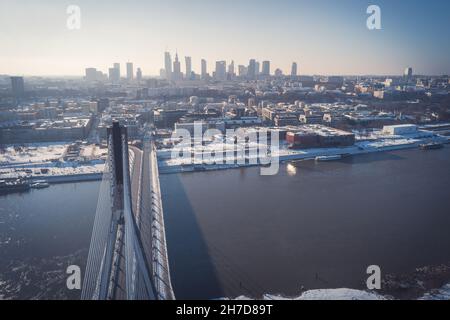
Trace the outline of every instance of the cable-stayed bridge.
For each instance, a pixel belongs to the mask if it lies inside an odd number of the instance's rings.
[[[108,155],[101,185],[84,279],[81,298],[100,300],[117,299],[138,300],[166,300],[175,298],[171,284],[166,242],[156,151],[150,136],[145,137],[142,150],[135,147],[128,147],[127,129],[115,121],[107,133]]]

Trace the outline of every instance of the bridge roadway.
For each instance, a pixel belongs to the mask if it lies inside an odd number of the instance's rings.
[[[140,234],[143,248],[155,287],[157,299],[174,299],[170,281],[165,241],[164,225],[162,221],[162,216],[158,217],[158,207],[161,207],[160,190],[154,190],[156,186],[159,189],[159,177],[155,176],[153,171],[157,170],[152,162],[157,160],[152,156],[152,142],[148,140],[144,142],[143,150],[133,146],[129,146],[130,163],[131,191],[132,209]],[[125,245],[123,233],[123,229],[119,228],[118,240],[116,244],[117,253],[115,266],[120,266],[114,270],[115,272],[115,282],[114,291],[111,295],[112,299],[123,300],[127,298],[126,294],[125,255]],[[141,283],[142,279],[138,279],[137,296],[140,297],[145,296],[145,290]]]
[[[113,285],[109,288],[108,299],[117,300],[123,300],[127,299],[126,284],[126,270],[125,247],[125,238],[124,225],[119,223],[114,251],[112,271],[112,279]],[[139,153],[139,149],[135,148],[130,148],[129,153],[131,186],[132,210],[136,216],[137,208],[137,191],[139,187],[139,181],[138,177],[141,164],[142,157]]]
[[[140,200],[135,201],[139,207],[135,212],[137,213],[136,219],[141,235],[144,248],[144,252],[151,270],[156,292],[157,299],[168,300],[175,299],[171,283],[167,251],[164,221],[162,203],[160,191],[158,166],[157,162],[156,153],[153,143],[149,138],[144,138],[143,145],[143,151],[139,150],[141,153],[141,178],[135,177],[140,180],[139,187],[132,188],[133,193],[138,200],[140,194]]]
[[[106,163],[100,190],[85,275],[83,284],[82,299],[151,299],[166,300],[175,298],[173,292],[171,284],[166,242],[163,210],[160,189],[157,157],[151,134],[146,135],[143,141],[143,146],[142,150],[133,146],[129,146],[126,132],[117,123],[109,130],[110,137],[108,141],[109,155]]]

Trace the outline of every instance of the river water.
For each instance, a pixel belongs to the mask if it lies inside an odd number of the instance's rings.
[[[382,274],[408,272],[416,267],[450,262],[450,147],[442,150],[427,151],[411,150],[357,156],[343,161],[317,163],[308,160],[296,166],[283,165],[277,176],[261,176],[257,168],[160,176],[166,219],[169,252],[174,290],[179,298],[198,298],[245,295],[257,296],[265,292],[295,295],[302,289],[347,287],[363,289],[367,278],[366,270],[369,265],[380,265]]]
[[[190,299],[245,295],[257,297],[263,293],[298,294],[302,289],[346,287],[364,288],[367,265],[379,265],[383,274],[408,272],[417,267],[450,262],[450,147],[439,150],[428,151],[408,150],[358,156],[335,162],[304,161],[296,165],[283,164],[276,176],[260,176],[258,167],[217,171],[162,175],[161,182],[172,281],[176,297]],[[99,181],[54,185],[49,188],[0,197],[0,298],[79,298],[79,291],[68,291],[65,285],[67,265],[76,264],[84,268],[90,239],[99,186]]]
[[[74,264],[84,268],[88,250],[100,182],[83,182],[51,185],[48,189],[36,189],[25,193],[0,196],[0,298],[39,299],[66,298],[77,299],[80,295],[79,291],[69,291],[66,286],[66,268],[70,265]]]

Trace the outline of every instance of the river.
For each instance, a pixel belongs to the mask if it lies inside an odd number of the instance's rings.
[[[296,295],[303,289],[347,287],[352,288],[364,288],[367,265],[380,265],[382,274],[409,272],[417,267],[450,262],[450,147],[440,150],[407,150],[358,156],[335,162],[304,161],[296,165],[283,164],[276,176],[261,176],[257,167],[217,171],[162,175],[161,182],[172,282],[177,298],[193,299],[245,295],[257,297],[264,293],[280,293],[286,295]],[[53,185],[49,188],[0,197],[0,298],[44,299],[65,298],[78,299],[79,291],[68,291],[65,285],[65,270],[69,264],[77,264],[84,268],[100,182],[84,182]]]

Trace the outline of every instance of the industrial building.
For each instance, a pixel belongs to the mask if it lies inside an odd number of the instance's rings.
[[[315,114],[310,113],[310,114],[299,115],[299,120],[301,123],[308,124],[322,124],[323,122],[324,115],[322,114]]]
[[[416,134],[418,130],[418,126],[417,125],[409,124],[403,124],[399,125],[395,125],[385,126],[383,128],[383,132],[384,134],[395,135]]]
[[[56,141],[67,141],[85,139],[92,125],[92,118],[65,117],[65,118],[57,120],[44,120],[32,122],[22,121],[11,126],[0,128],[0,136],[2,143],[8,144],[17,143],[45,142]]]
[[[286,133],[286,140],[290,145],[291,148],[306,148],[329,147],[341,147],[350,146],[355,143],[355,135],[352,133],[321,125],[305,125],[293,128]]]

